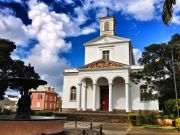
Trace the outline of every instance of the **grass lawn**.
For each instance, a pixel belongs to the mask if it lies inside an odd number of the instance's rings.
[[[147,128],[152,129],[158,129],[156,128],[161,129],[175,129],[175,127],[170,126],[166,126],[152,125],[143,125],[139,126],[135,126],[133,127],[145,129]]]

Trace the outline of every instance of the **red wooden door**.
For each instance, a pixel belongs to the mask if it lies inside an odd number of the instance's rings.
[[[109,103],[109,95],[108,86],[101,86],[100,89],[100,96],[101,106],[101,110],[106,111],[108,111]]]

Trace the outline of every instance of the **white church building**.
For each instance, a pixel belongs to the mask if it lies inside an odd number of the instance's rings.
[[[62,108],[65,110],[91,111],[110,111],[120,110],[128,112],[139,110],[147,110],[158,111],[159,109],[158,100],[152,100],[154,101],[149,100],[144,96],[147,91],[147,87],[143,83],[139,84],[135,84],[130,81],[130,73],[138,71],[143,69],[143,67],[137,66],[134,61],[133,50],[130,39],[119,37],[115,35],[115,18],[109,16],[100,18],[100,36],[84,44],[85,50],[85,65],[76,69],[65,69],[64,74],[63,93]]]

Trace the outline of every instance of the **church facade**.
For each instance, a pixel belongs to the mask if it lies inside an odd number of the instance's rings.
[[[89,110],[96,111],[100,110],[102,111],[106,111],[123,110],[127,112],[131,112],[133,110],[150,110],[157,111],[159,110],[158,101],[156,100],[150,101],[145,95],[148,90],[143,82],[139,84],[135,84],[130,81],[130,73],[138,71],[143,69],[143,67],[135,65],[133,53],[133,50],[130,39],[119,37],[115,35],[115,17],[104,17],[100,19],[100,36],[84,44],[85,48],[85,65],[76,69],[66,69],[64,72],[63,95],[62,106],[63,109],[70,109],[74,110],[83,111]]]

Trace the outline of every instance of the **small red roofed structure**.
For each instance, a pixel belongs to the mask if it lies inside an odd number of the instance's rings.
[[[31,94],[32,92],[31,99],[31,109],[34,110],[42,110],[51,111],[55,111],[56,107],[57,95],[59,95],[55,92],[53,87],[47,86],[40,86],[36,89],[38,90],[31,89]]]

